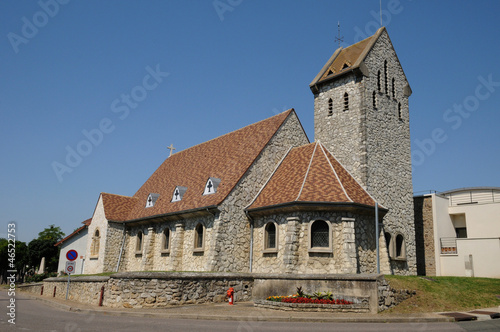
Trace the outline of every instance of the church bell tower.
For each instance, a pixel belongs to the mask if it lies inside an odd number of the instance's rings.
[[[323,143],[361,185],[383,206],[389,210],[382,222],[390,260],[391,272],[398,274],[416,274],[415,241],[413,205],[408,98],[411,94],[411,89],[385,27],[382,27],[372,36],[346,48],[338,48],[311,83],[310,88],[314,95],[315,140]]]

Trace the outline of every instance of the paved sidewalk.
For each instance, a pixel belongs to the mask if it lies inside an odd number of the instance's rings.
[[[85,313],[99,313],[107,315],[166,318],[244,321],[268,321],[315,322],[362,322],[371,323],[394,322],[453,322],[454,318],[432,313],[405,315],[385,315],[345,313],[315,312],[292,312],[268,309],[257,308],[253,306],[253,302],[239,302],[232,306],[225,303],[173,306],[162,308],[123,309],[93,306],[63,299],[40,296],[29,293],[19,292],[19,296],[35,299],[64,310]]]

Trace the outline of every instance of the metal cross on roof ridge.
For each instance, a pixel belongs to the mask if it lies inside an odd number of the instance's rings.
[[[338,37],[335,37],[335,42],[338,42],[339,46],[340,49],[341,45],[341,42],[345,41],[343,36],[341,38],[340,33],[340,21],[338,21]]]

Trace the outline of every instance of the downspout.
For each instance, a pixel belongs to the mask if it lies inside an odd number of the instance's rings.
[[[118,260],[117,265],[115,271],[115,272],[119,272],[118,271],[120,264],[124,248],[126,233],[126,228],[125,223],[122,223],[123,227],[123,234],[122,243]]]
[[[252,218],[250,216],[247,210],[245,210],[245,213],[250,223],[250,246],[249,265],[249,271],[251,274],[252,270],[253,254],[253,238],[254,222]]]

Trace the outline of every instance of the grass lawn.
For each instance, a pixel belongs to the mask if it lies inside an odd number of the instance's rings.
[[[382,313],[406,313],[429,312],[454,311],[462,311],[480,308],[495,307],[500,305],[500,279],[456,277],[433,277],[411,276],[402,276],[386,275],[385,278],[393,289],[405,289],[416,290],[416,295],[404,301],[397,306]]]

